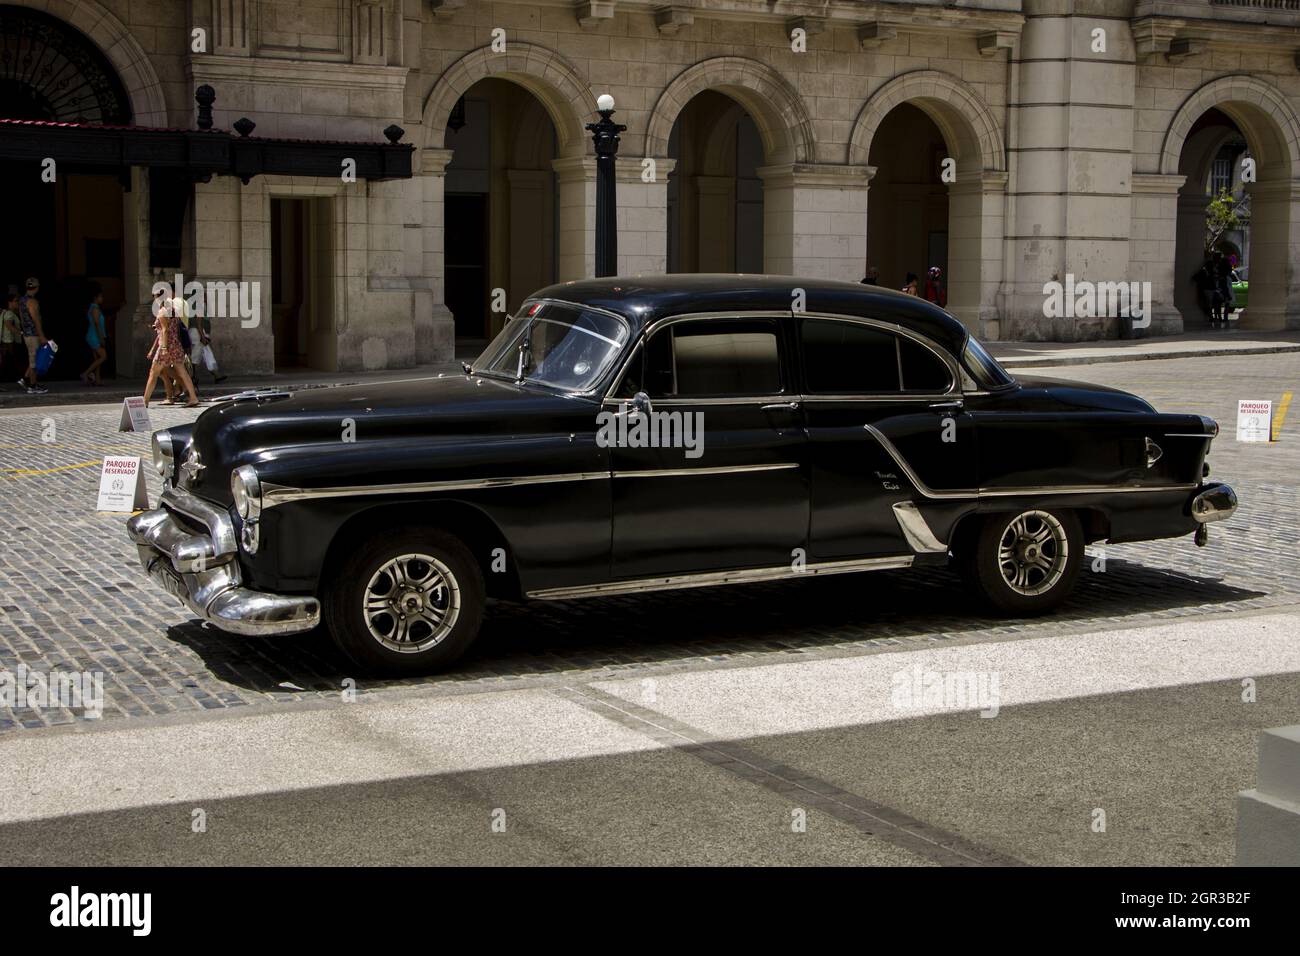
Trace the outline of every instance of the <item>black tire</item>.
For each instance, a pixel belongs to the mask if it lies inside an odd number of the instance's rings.
[[[436,528],[413,527],[379,532],[353,549],[334,571],[321,598],[324,622],[334,641],[346,656],[366,671],[396,675],[428,673],[447,667],[462,655],[477,636],[484,612],[485,592],[481,570],[466,546],[457,538]],[[365,609],[369,593],[373,610],[368,616]],[[406,576],[407,584],[399,583],[399,573]]]
[[[993,609],[1006,615],[1027,617],[1047,613],[1059,606],[1072,592],[1082,565],[1084,549],[1082,528],[1074,512],[1062,509],[1032,508],[1021,511],[985,516],[977,530],[966,537],[966,546],[958,556],[958,567],[977,596]],[[1033,538],[1044,534],[1048,537],[1034,550]],[[1020,528],[1030,533],[1020,535],[1012,526],[1023,520]],[[1008,543],[1014,559],[1004,564]]]

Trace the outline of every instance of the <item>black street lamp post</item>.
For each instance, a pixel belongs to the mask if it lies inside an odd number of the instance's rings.
[[[596,201],[595,270],[596,277],[611,276],[617,274],[617,230],[616,159],[619,142],[619,134],[628,127],[614,122],[611,117],[615,110],[613,96],[604,93],[597,101],[600,121],[586,125],[586,129],[591,132],[596,153],[597,170]]]

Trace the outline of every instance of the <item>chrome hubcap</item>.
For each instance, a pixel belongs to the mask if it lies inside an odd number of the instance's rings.
[[[1068,540],[1061,522],[1054,515],[1041,511],[1029,511],[1016,516],[1005,528],[1000,539],[998,558],[999,568],[1005,582],[1013,590],[1028,597],[1048,592],[1062,576],[1068,559]]]
[[[456,579],[447,565],[430,555],[412,553],[399,556],[387,561],[374,573],[366,587],[363,609],[368,630],[381,645],[401,653],[418,653],[439,644],[453,629],[460,610],[460,593]]]

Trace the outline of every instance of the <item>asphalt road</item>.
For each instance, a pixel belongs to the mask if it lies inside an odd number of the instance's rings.
[[[0,738],[7,793],[0,808],[0,856],[12,865],[211,863],[610,864],[1231,864],[1235,795],[1253,786],[1257,731],[1295,720],[1300,691],[1300,606],[1279,611],[1204,617],[1195,622],[694,671],[671,675],[431,698],[415,693],[383,700],[300,703],[268,713],[200,715],[80,725]],[[983,679],[984,696],[926,700],[900,691],[931,674]],[[1253,681],[1254,702],[1243,700],[1243,680]]]

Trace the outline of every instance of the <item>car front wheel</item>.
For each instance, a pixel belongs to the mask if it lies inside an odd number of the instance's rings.
[[[997,610],[1017,616],[1030,616],[1047,612],[1059,606],[1072,590],[1081,567],[1084,547],[1081,525],[1073,512],[1035,509],[1022,512],[988,516],[984,519],[967,560],[967,577],[981,596]]]
[[[376,536],[351,552],[336,571],[321,600],[326,624],[338,647],[357,664],[370,671],[397,674],[423,673],[443,668],[458,658],[476,638],[484,612],[484,586],[480,569],[465,546],[454,537],[436,529],[409,529]]]

